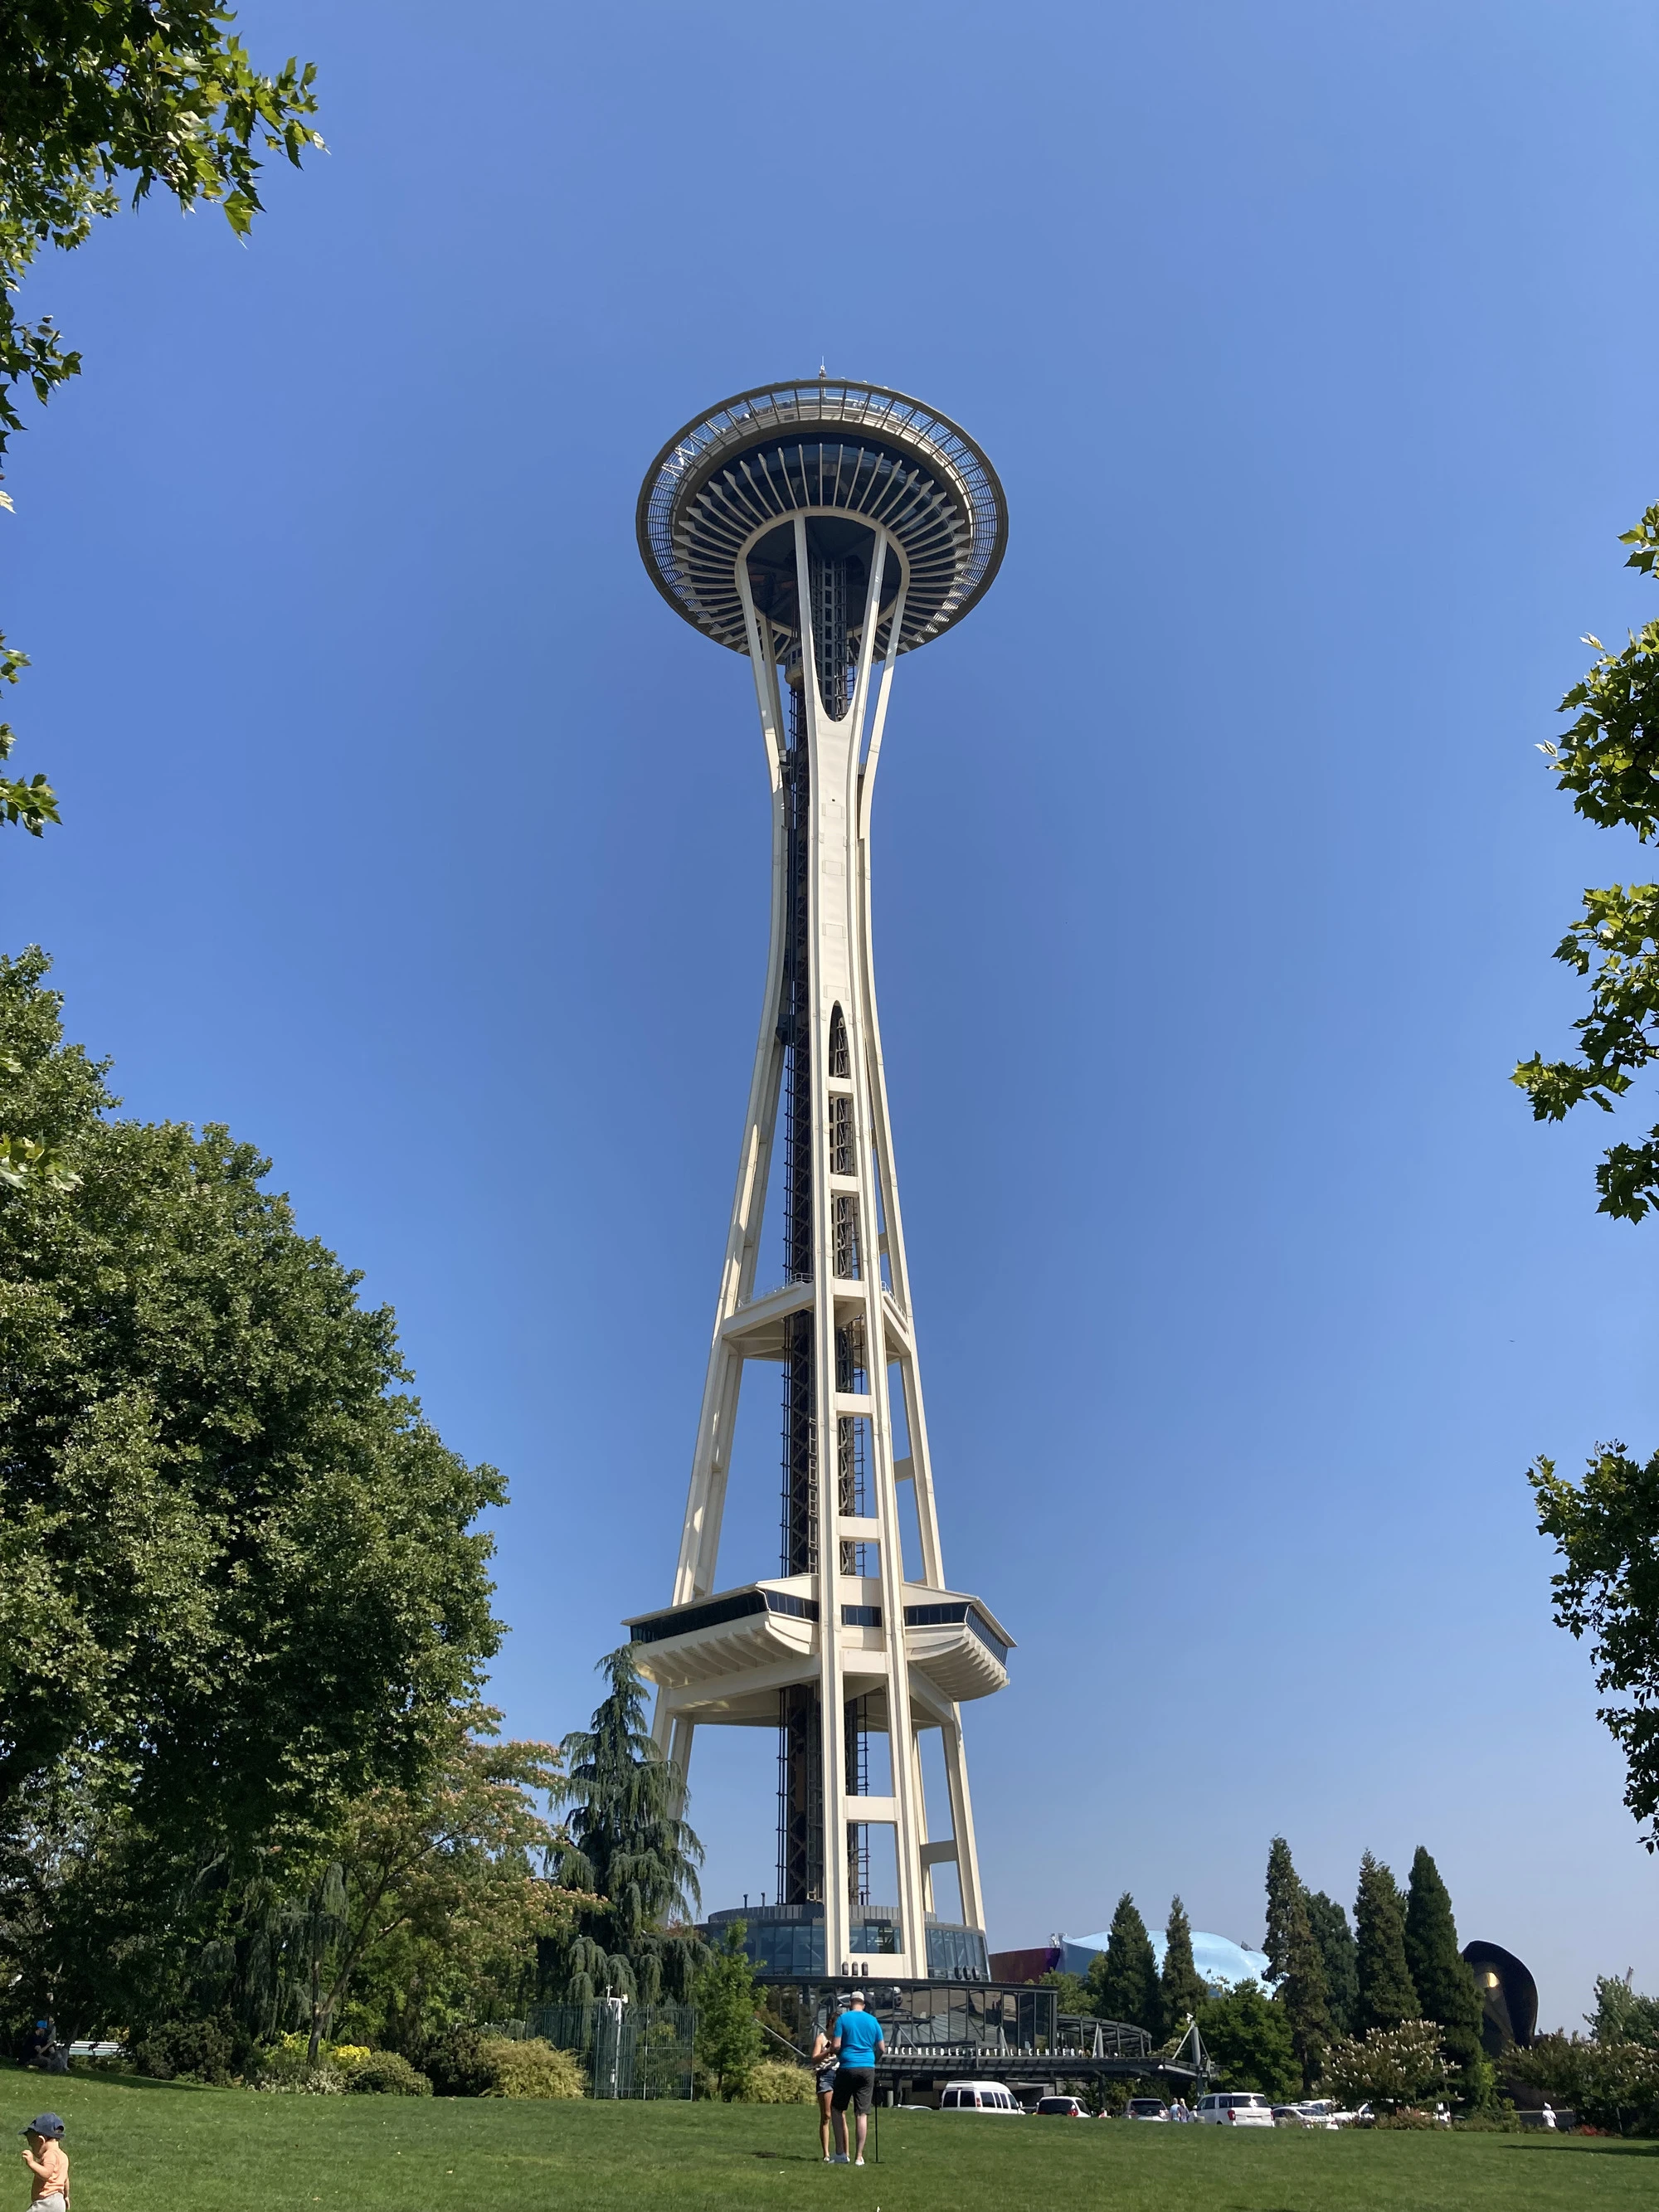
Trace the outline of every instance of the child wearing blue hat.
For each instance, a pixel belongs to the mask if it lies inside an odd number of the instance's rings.
[[[27,2141],[22,2158],[32,2176],[31,2212],[68,2212],[69,2186],[69,2161],[61,2143],[65,2124],[58,2115],[48,2112],[37,2116],[22,2132]]]

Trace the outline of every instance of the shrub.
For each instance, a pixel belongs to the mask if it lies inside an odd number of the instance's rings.
[[[1595,2125],[1626,2134],[1648,2135],[1659,2131],[1659,2051],[1635,2042],[1602,2042],[1554,2033],[1538,2037],[1528,2049],[1506,2051],[1504,2064],[1510,2076],[1557,2105],[1568,2106]]]
[[[1377,2129],[1407,2130],[1432,2130],[1437,2124],[1431,2113],[1413,2106],[1403,2106],[1398,2110],[1377,2118],[1373,2124]]]
[[[480,2097],[489,2093],[493,2081],[492,2070],[483,2056],[483,2041],[475,2028],[457,2025],[424,2044],[416,2053],[420,2065],[431,2081],[437,2095],[453,2097]]]
[[[276,2094],[341,2094],[346,2087],[346,2075],[329,2060],[320,2059],[314,2066],[308,2061],[306,2045],[301,2039],[291,2039],[298,2049],[282,2044],[261,2055],[247,2072],[248,2085],[259,2091]]]
[[[337,2045],[328,2048],[326,2054],[333,2063],[349,2076],[358,2067],[375,2055],[369,2046],[349,2045]]]
[[[130,2056],[138,2073],[165,2081],[180,2078],[224,2087],[233,2080],[234,2037],[228,2024],[216,2020],[167,2021],[151,2026],[131,2043]]]
[[[406,2096],[431,2096],[434,2088],[429,2077],[412,2066],[407,2059],[394,2052],[373,2051],[366,2053],[346,2074],[346,2088],[352,2094],[376,2094]],[[344,2054],[337,2052],[337,2060]]]
[[[787,2061],[763,2059],[749,2069],[743,2094],[744,2100],[768,2104],[811,2104],[815,2098],[812,2074],[799,2065]]]
[[[537,2038],[518,2040],[503,2038],[484,2038],[479,2043],[480,2056],[489,2073],[489,2085],[483,2093],[485,2096],[520,2099],[576,2099],[586,2094],[586,2081],[574,2056]]]

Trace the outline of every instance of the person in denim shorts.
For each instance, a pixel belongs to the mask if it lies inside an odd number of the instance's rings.
[[[831,2118],[832,2100],[838,2065],[835,2046],[822,2027],[815,2034],[811,2055],[820,2124],[819,2131],[823,2162],[832,2162]]]

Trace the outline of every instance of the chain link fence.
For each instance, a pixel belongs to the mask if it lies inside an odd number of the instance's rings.
[[[589,2077],[591,2095],[596,2099],[690,2099],[693,2094],[693,2065],[696,2018],[695,2007],[669,2004],[647,2005],[600,1998],[586,2003],[557,2003],[533,2008],[526,2019],[525,2033],[576,2055]]]

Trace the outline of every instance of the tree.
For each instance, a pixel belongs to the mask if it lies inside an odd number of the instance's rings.
[[[1287,1841],[1281,1837],[1272,1839],[1266,1877],[1267,1905],[1266,1948],[1270,1967],[1279,1986],[1276,1993],[1291,2021],[1294,2043],[1305,2087],[1310,2089],[1319,2074],[1324,2051],[1332,2037],[1322,1956],[1313,1934],[1303,1886],[1296,1873]]]
[[[556,1799],[574,1808],[566,1835],[556,1845],[550,1862],[561,1887],[592,1894],[598,1901],[577,1910],[569,1933],[543,1947],[544,1969],[551,1984],[570,2001],[588,2001],[606,1986],[646,2002],[687,1995],[702,1948],[688,1925],[700,1894],[696,1870],[702,1860],[702,1846],[679,1813],[685,1786],[678,1768],[664,1756],[645,1729],[641,1679],[632,1644],[621,1647],[599,1663],[611,1688],[593,1715],[590,1729],[567,1735],[561,1747],[566,1771],[555,1786]]]
[[[1457,2070],[1465,2095],[1479,2095],[1484,2062],[1481,2033],[1484,2014],[1483,2001],[1473,1972],[1462,1958],[1449,1896],[1431,1855],[1419,1844],[1414,1855],[1408,1886],[1404,1931],[1406,1958],[1423,2018],[1439,2024],[1442,2051]]]
[[[33,1128],[64,1172],[0,1185],[0,1838],[36,1815],[41,1790],[77,1794],[79,1831],[115,1816],[182,1869],[279,1853],[284,1868],[325,1858],[347,1806],[377,1786],[414,1787],[428,1762],[434,1718],[473,1698],[500,1632],[489,1610],[490,1539],[472,1524],[506,1493],[494,1469],[470,1467],[446,1449],[407,1392],[391,1310],[359,1307],[356,1276],[295,1227],[286,1200],[261,1188],[270,1164],[223,1130],[116,1121],[103,1066],[62,1042],[61,1000],[44,986],[47,961],[36,951],[0,963],[0,1127]]]
[[[1275,2101],[1285,2101],[1300,2094],[1304,2073],[1295,2050],[1291,2024],[1283,2006],[1270,1999],[1256,1983],[1247,1982],[1219,1996],[1207,1999],[1196,2016],[1204,2044],[1225,2087],[1257,2092]]]
[[[757,2017],[757,2003],[754,1975],[744,1949],[745,1923],[739,1920],[727,1923],[721,1944],[707,1954],[692,1987],[696,2012],[696,2052],[698,2062],[715,2078],[716,2094],[722,2099],[742,2096],[751,2072],[763,2056],[763,2033]]]
[[[1632,1085],[1632,1074],[1659,1059],[1659,884],[1616,885],[1584,893],[1583,911],[1553,954],[1580,975],[1592,975],[1589,1012],[1576,1025],[1581,1053],[1577,1060],[1545,1063],[1540,1052],[1516,1067],[1512,1079],[1528,1095],[1535,1120],[1559,1120],[1587,1098],[1609,1115]],[[1659,620],[1647,624],[1617,653],[1587,635],[1598,657],[1583,680],[1565,696],[1559,711],[1577,715],[1560,743],[1540,745],[1560,789],[1571,794],[1574,810],[1598,825],[1629,827],[1644,844],[1659,831]],[[1659,1200],[1659,1127],[1640,1143],[1610,1147],[1596,1170],[1600,1211],[1635,1221]],[[1650,576],[1659,561],[1659,504],[1620,541],[1634,548],[1625,564]]]
[[[1403,1899],[1390,1870],[1367,1851],[1363,1855],[1355,1912],[1357,1936],[1357,2022],[1363,2033],[1373,2028],[1388,2030],[1419,2017],[1420,2008],[1407,1966],[1405,1951]]]
[[[1388,2112],[1412,2103],[1445,2085],[1449,2069],[1440,2051],[1440,2027],[1431,2021],[1410,2020],[1387,2028],[1372,2027],[1362,2039],[1345,2040],[1333,2046],[1326,2061],[1326,2080],[1334,2094],[1347,2103],[1369,2100]]]
[[[1659,1453],[1640,1464],[1616,1441],[1598,1446],[1579,1485],[1556,1475],[1554,1462],[1540,1456],[1531,1475],[1541,1534],[1553,1538],[1565,1565],[1552,1577],[1555,1621],[1578,1640],[1589,1636],[1597,1690],[1626,1693],[1626,1702],[1601,1705],[1597,1715],[1622,1747],[1627,1769],[1624,1801],[1638,1820],[1648,1824],[1642,1841],[1650,1852],[1659,1848]]]
[[[1345,2038],[1352,2033],[1357,1997],[1357,1965],[1355,1941],[1344,1907],[1322,1893],[1307,1893],[1305,1901],[1310,1928],[1319,1947],[1326,1978],[1328,2007],[1334,2035]]]
[[[1195,2015],[1207,1996],[1207,1990],[1196,1969],[1193,1955],[1190,1925],[1181,1897],[1173,1897],[1166,1928],[1166,1948],[1161,1972],[1159,1994],[1163,2030],[1166,2039],[1182,2033],[1188,2017]]]
[[[1634,1991],[1632,1972],[1622,1978],[1597,1976],[1595,1984],[1595,2010],[1585,2018],[1598,2044],[1635,2043],[1659,2052],[1659,1999]]]
[[[0,0],[0,458],[22,422],[12,394],[26,383],[41,404],[82,366],[47,316],[32,324],[20,320],[13,300],[42,245],[70,251],[86,241],[94,222],[115,215],[126,186],[135,205],[159,184],[186,212],[204,202],[219,204],[236,235],[245,236],[261,205],[257,187],[262,153],[281,153],[297,168],[304,151],[324,143],[307,118],[316,113],[313,67],[292,60],[274,77],[256,71],[230,27],[234,14],[212,0]],[[35,835],[58,817],[52,788],[37,775],[28,784],[0,776],[0,820],[21,823]],[[0,678],[12,682],[26,659],[0,641]],[[0,725],[0,760],[9,753],[13,733]]]
[[[1553,1460],[1540,1457],[1530,1473],[1540,1528],[1568,1564],[1553,1579],[1555,1620],[1578,1638],[1589,1632],[1598,1689],[1631,1693],[1631,1703],[1602,1707],[1600,1716],[1626,1753],[1627,1803],[1638,1820],[1650,1823],[1646,1848],[1659,1846],[1659,1455],[1643,1463],[1614,1441],[1597,1447],[1581,1486],[1558,1477]],[[1538,1051],[1512,1074],[1530,1099],[1534,1119],[1559,1121],[1587,1098],[1611,1115],[1638,1073],[1659,1060],[1659,884],[1632,884],[1585,890],[1582,910],[1553,955],[1590,982],[1589,1012],[1577,1023],[1578,1058],[1546,1063]],[[1560,742],[1540,747],[1577,811],[1599,826],[1631,828],[1643,844],[1659,836],[1659,621],[1650,621],[1616,653],[1587,635],[1598,657],[1559,708],[1577,716]],[[1598,1211],[1635,1222],[1659,1202],[1659,1125],[1638,1141],[1612,1145],[1597,1167]],[[1650,578],[1659,564],[1659,504],[1620,540],[1632,548],[1626,564]]]
[[[1056,2012],[1066,2015],[1084,2015],[1090,2010],[1088,1985],[1084,1977],[1059,1970],[1049,1970],[1040,1978],[1036,1986],[1052,1988],[1056,1990]]]
[[[1087,1979],[1092,2010],[1099,2016],[1141,2027],[1152,2036],[1155,2044],[1162,2040],[1164,2029],[1156,1959],[1146,1929],[1129,1892],[1121,1896],[1110,1925],[1107,1951],[1091,1960]]]
[[[446,1715],[433,1770],[416,1789],[381,1788],[352,1806],[324,1884],[337,1883],[331,1922],[307,1952],[311,2056],[349,2010],[375,2044],[416,2049],[433,2030],[465,2016],[490,1990],[505,2001],[485,2008],[487,2016],[522,2009],[533,1991],[538,1940],[572,1915],[576,1901],[536,1876],[532,1865],[556,1841],[532,1794],[550,1790],[556,1782],[556,1753],[543,1743],[495,1742],[501,1716],[492,1708]]]

